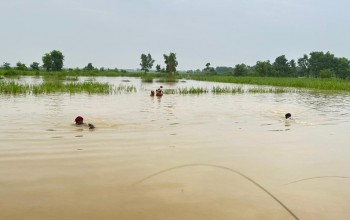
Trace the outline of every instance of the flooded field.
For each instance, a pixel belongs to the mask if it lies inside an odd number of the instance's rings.
[[[149,96],[149,91],[163,85],[164,89],[195,86],[208,87],[224,84],[189,81],[182,81],[173,84],[143,83],[139,79],[102,77],[95,80],[113,84],[134,85],[137,89],[136,93],[107,95],[67,94],[0,96],[0,220],[60,220],[64,219],[81,220],[109,219],[132,220],[170,220],[293,219],[323,220],[328,219],[350,219],[350,135],[350,94],[294,93],[272,94],[237,94],[165,95],[160,98]],[[74,118],[79,115],[83,116],[85,122],[95,124],[95,130],[74,126]],[[283,115],[288,112],[292,113],[294,120],[285,120]],[[23,78],[25,82],[38,83],[41,79]]]

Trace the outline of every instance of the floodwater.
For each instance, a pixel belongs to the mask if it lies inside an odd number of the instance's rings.
[[[297,93],[293,94],[239,94],[165,95],[160,98],[148,96],[150,89],[156,89],[161,83],[142,83],[140,79],[124,78],[101,78],[97,81],[136,86],[137,93],[107,95],[65,94],[14,96],[0,94],[0,220],[7,220],[148,220],[172,220],[291,219],[323,220],[328,219],[350,219],[350,135],[350,94]],[[205,82],[182,81],[174,84],[162,84],[165,89],[182,87],[224,85]],[[85,121],[94,123],[96,130],[73,126],[74,118],[79,115],[83,116]],[[288,112],[292,113],[293,120],[285,120],[283,115]]]

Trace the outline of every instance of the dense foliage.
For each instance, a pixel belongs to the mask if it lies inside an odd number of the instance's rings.
[[[48,71],[58,71],[62,70],[63,66],[63,62],[64,58],[63,54],[59,51],[58,50],[54,50],[49,53],[46,53],[42,58],[43,63],[43,67]]]
[[[278,56],[272,63],[270,60],[262,61],[257,61],[255,65],[249,66],[243,63],[237,64],[233,67],[220,66],[215,68],[211,66],[209,62],[205,64],[205,69],[188,70],[187,73],[203,74],[208,75],[226,75],[238,77],[242,76],[263,77],[284,77],[293,78],[297,77],[318,78],[326,79],[324,78],[350,79],[350,60],[344,57],[337,57],[329,52],[323,52],[315,51],[308,54],[304,54],[301,58],[288,60],[285,55]],[[0,75],[10,76],[15,75],[33,75],[44,74],[40,71],[44,69],[50,72],[62,71],[64,56],[60,51],[54,50],[43,55],[43,64],[41,67],[39,63],[34,62],[28,67],[23,63],[17,62],[15,67],[11,67],[10,63],[4,62],[0,69]],[[123,70],[114,69],[96,68],[90,63],[83,68],[63,69],[71,75],[88,75],[92,76],[103,75],[107,76],[132,75]],[[165,69],[158,64],[155,71],[162,74],[166,73],[173,77],[177,71],[178,62],[175,53],[164,54]],[[150,54],[141,54],[141,70],[146,73],[150,71],[155,61]]]
[[[147,72],[151,69],[155,61],[155,59],[154,61],[150,54],[146,55],[147,54],[142,54],[141,57],[141,64],[140,62],[141,70],[142,70],[146,73]]]
[[[257,61],[255,66],[249,67],[242,64],[236,65],[233,71],[233,74],[239,76],[245,76],[278,77],[300,77],[323,78],[331,78],[350,79],[350,61],[346,58],[342,57],[340,58],[335,56],[329,52],[326,53],[322,52],[312,52],[308,55],[305,55],[297,60],[297,62],[293,59],[289,61],[284,54],[276,58],[272,64],[269,60],[265,61]]]
[[[166,68],[166,72],[170,74],[174,74],[176,72],[176,68],[178,64],[177,57],[176,59],[176,55],[175,53],[171,53],[168,55],[164,54],[163,56],[165,60]]]

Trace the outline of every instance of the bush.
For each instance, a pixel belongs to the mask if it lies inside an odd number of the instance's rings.
[[[320,71],[320,78],[330,78],[334,76],[334,72],[332,70],[328,69],[324,69]]]

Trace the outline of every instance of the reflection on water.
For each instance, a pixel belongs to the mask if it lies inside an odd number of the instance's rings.
[[[140,79],[126,78],[97,77],[96,80],[117,85],[127,83],[137,86],[137,93],[112,95],[58,94],[34,96],[0,96],[0,219],[85,219],[234,219],[348,219],[350,200],[349,131],[350,94],[315,94],[309,93],[291,94],[179,95],[166,95],[161,98],[148,96],[150,90],[159,87],[160,83],[142,83]],[[161,84],[166,88],[197,86],[210,88],[218,83],[184,81],[177,84]],[[87,128],[74,126],[74,117],[82,114],[85,122],[94,124],[97,128],[92,131]],[[294,120],[284,120],[285,112],[291,112]],[[26,79],[35,82],[40,79]]]

